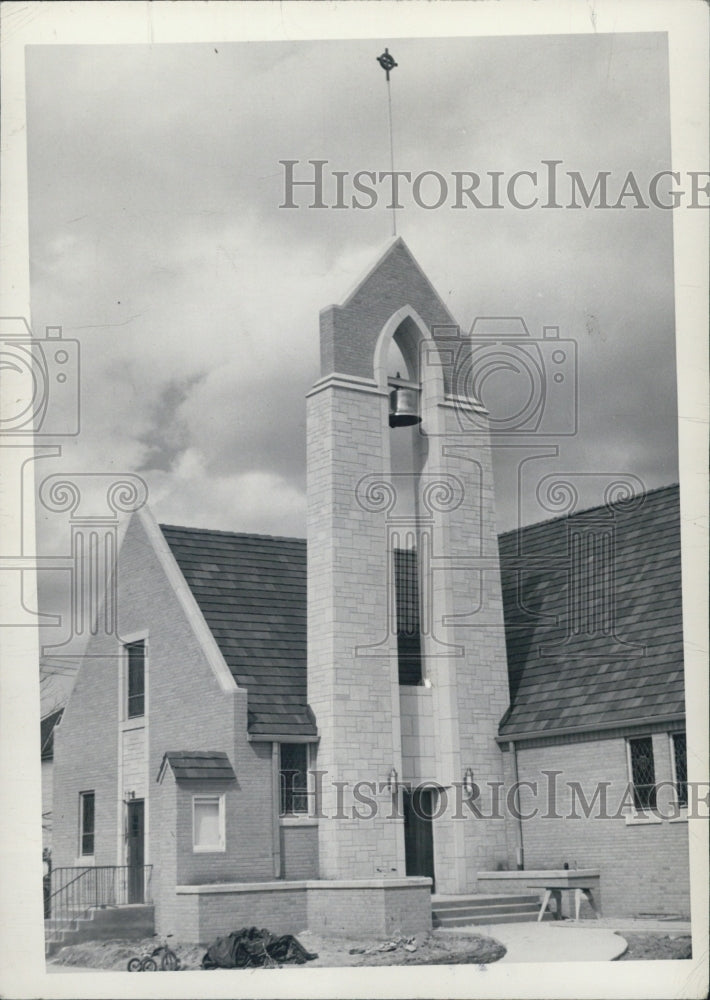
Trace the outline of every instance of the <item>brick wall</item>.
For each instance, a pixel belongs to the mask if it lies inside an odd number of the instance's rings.
[[[123,636],[147,635],[145,750],[140,747],[137,733],[123,735],[119,744],[119,682],[121,642],[110,640],[95,641],[89,646],[61,724],[55,731],[55,866],[75,864],[78,833],[78,793],[83,790],[96,790],[96,864],[124,864],[123,807],[124,777],[136,783],[143,776],[146,804],[146,862],[159,866],[162,854],[171,850],[156,807],[157,773],[166,750],[220,750],[227,753],[237,775],[231,825],[240,860],[230,868],[230,877],[268,878],[273,876],[273,849],[271,744],[250,743],[247,738],[247,690],[225,692],[218,682],[192,625],[158,561],[141,517],[132,517],[119,557],[118,583],[119,633]],[[125,774],[119,777],[119,745],[126,751],[120,754]],[[166,892],[165,878],[155,881]]]
[[[161,783],[156,785],[152,803],[153,828],[152,849],[153,870],[152,875],[153,898],[155,905],[155,915],[156,931],[161,934],[176,934],[178,915],[174,888],[177,883],[177,790],[172,771],[167,769]]]
[[[53,868],[86,863],[79,853],[79,792],[93,790],[95,794],[95,863],[100,866],[117,864],[118,826],[118,748],[117,657],[113,656],[85,658],[81,666],[70,698],[61,721],[54,731],[53,824]]]
[[[182,780],[177,782],[176,803],[177,884],[189,885],[219,882],[254,881],[259,879],[270,880],[273,876],[270,837],[258,836],[258,810],[256,802],[246,795],[237,776],[236,782]],[[193,798],[197,795],[224,795],[225,851],[195,852],[193,844]],[[271,751],[267,744],[254,744],[264,750]],[[252,815],[252,811],[257,813],[256,820]]]
[[[436,772],[436,764],[432,689],[421,686],[400,686],[400,701],[403,779],[415,782],[432,779]]]
[[[447,787],[463,781],[465,771],[470,768],[478,785],[484,790],[489,782],[503,782],[503,759],[496,741],[498,724],[508,705],[509,700],[490,450],[486,433],[459,435],[459,413],[453,405],[440,403],[431,418],[432,434],[422,475],[453,483],[453,494],[431,505],[431,634],[423,638],[427,675],[431,678],[434,704],[434,743],[436,750],[437,778]],[[453,808],[434,823],[435,874],[438,893],[475,891],[477,870],[489,869],[508,857],[504,820],[458,821],[452,818]]]
[[[282,878],[289,880],[310,879],[317,878],[319,873],[318,858],[318,827],[314,825],[281,825],[280,829],[281,845],[281,868]]]
[[[42,799],[42,840],[43,848],[51,847],[52,841],[51,827],[52,823],[53,793],[53,760],[42,760],[41,765]]]
[[[503,780],[503,760],[495,740],[497,726],[509,703],[490,448],[485,420],[444,397],[452,387],[452,358],[464,373],[470,346],[402,241],[397,240],[343,306],[332,307],[321,314],[321,374],[343,376],[318,382],[308,400],[309,590],[309,701],[315,710],[321,733],[317,767],[338,779],[384,781],[392,766],[406,776],[432,778],[449,788],[471,767],[479,783]],[[396,531],[416,538],[422,568],[420,590],[426,624],[422,637],[424,672],[432,686],[421,694],[399,696],[394,630],[387,616],[391,575],[388,565]],[[376,820],[352,825],[341,819],[320,825],[320,861],[322,877],[367,877],[378,871],[404,873],[402,827],[390,821],[390,830]],[[392,333],[420,384],[421,433],[414,433],[413,461],[407,484],[416,483],[415,515],[401,510],[405,481],[393,478],[380,337],[396,323]],[[504,821],[490,821],[484,829],[443,816],[434,823],[435,870],[439,892],[464,892],[475,888],[476,871],[508,858]],[[322,803],[329,815],[333,794]],[[363,482],[373,483],[370,496]]]
[[[275,934],[292,934],[297,935],[307,928],[306,890],[302,889],[264,891],[249,893],[239,893],[231,895],[226,893],[200,894],[198,906],[200,943],[208,943],[218,936],[226,934],[245,926],[265,927]]]
[[[385,782],[393,765],[401,775],[396,635],[388,627],[387,533],[384,512],[366,509],[355,500],[359,481],[370,472],[384,473],[385,463],[382,428],[387,424],[387,395],[331,385],[312,394],[308,403],[308,699],[318,721],[320,737],[315,768],[327,772],[323,785],[322,807],[325,815],[334,816],[337,810],[335,780],[348,783],[344,793],[345,813],[351,816],[353,786],[359,781]],[[401,824],[386,821],[381,808],[373,819],[331,819],[319,824],[320,874],[327,878],[367,878],[384,868],[404,874],[404,848]],[[381,793],[377,800],[387,806]]]
[[[308,892],[308,926],[310,930],[327,935],[338,936],[368,937],[373,936],[414,935],[431,929],[431,898],[429,885],[380,887],[357,887],[350,885],[341,888],[327,887],[320,888],[311,883]]]
[[[522,821],[526,869],[562,868],[565,862],[583,868],[600,868],[604,912],[615,915],[630,915],[645,912],[689,914],[689,863],[687,822],[673,822],[668,819],[645,825],[628,825],[626,819],[632,810],[624,809],[620,818],[591,818],[545,819],[542,815]],[[562,771],[556,780],[559,790],[555,812],[570,815],[572,794],[566,787],[566,782],[579,782],[589,802],[598,781],[612,782],[607,792],[609,814],[617,812],[628,783],[625,739],[611,738],[518,750],[519,780],[538,782],[541,790],[551,782],[542,771]],[[667,733],[654,733],[653,738],[656,782],[671,780],[671,764],[669,740]],[[530,812],[535,804],[530,791],[521,795],[521,813]],[[575,811],[580,817],[584,814],[578,803]],[[663,811],[669,816],[672,811],[665,804]]]
[[[395,311],[405,304],[414,309],[430,329],[441,326],[450,329],[454,321],[403,243],[398,240],[376,268],[361,284],[343,306],[334,306],[322,311],[320,324],[321,376],[335,372],[366,378],[373,378],[373,358],[376,344],[380,333]]]

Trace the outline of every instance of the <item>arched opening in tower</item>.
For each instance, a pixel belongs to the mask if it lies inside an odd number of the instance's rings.
[[[418,538],[417,509],[421,448],[419,423],[392,426],[390,419],[389,437],[392,480],[397,496],[396,510],[397,524],[390,533],[390,565],[393,570],[399,683],[403,685],[417,685],[423,681],[421,638],[420,590],[418,576],[417,544]],[[404,320],[390,341],[387,362],[387,380],[390,388],[408,386],[413,393],[418,407],[419,386],[418,371],[418,341],[406,327],[408,321]]]

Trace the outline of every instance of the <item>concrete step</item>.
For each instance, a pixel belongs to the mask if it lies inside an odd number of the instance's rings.
[[[510,912],[506,914],[493,914],[485,916],[479,915],[474,918],[462,916],[444,918],[433,925],[437,927],[446,928],[469,926],[481,926],[510,923],[533,922],[537,920],[537,912],[526,912]],[[548,919],[547,914],[544,919]]]
[[[498,914],[519,913],[539,913],[540,905],[537,901],[525,902],[527,903],[504,904],[481,906],[464,906],[453,908],[438,908],[432,912],[437,919],[465,917],[489,918],[487,917]]]
[[[444,896],[440,897],[432,896],[432,910],[437,911],[444,909],[448,909],[473,906],[495,906],[501,904],[525,904],[538,901],[538,896],[533,893],[521,894],[472,895],[464,896]]]
[[[541,903],[536,894],[512,894],[452,896],[432,897],[432,922],[434,927],[450,927],[536,921]]]
[[[89,940],[106,940],[114,938],[138,939],[151,936],[154,931],[154,908],[152,904],[132,904],[118,907],[93,908],[79,917],[66,919],[50,918],[45,921],[45,956],[49,956],[63,946]]]

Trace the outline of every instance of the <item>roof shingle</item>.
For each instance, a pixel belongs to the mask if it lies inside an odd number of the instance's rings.
[[[552,730],[619,726],[643,719],[665,718],[684,713],[679,490],[677,485],[651,491],[629,506],[601,507],[509,532],[499,537],[511,708],[500,724],[500,736],[542,735]]]
[[[235,780],[236,776],[228,757],[226,753],[218,751],[168,751],[164,755],[159,772],[159,777],[166,765],[170,765],[172,769],[176,780]]]
[[[601,507],[518,529],[499,538],[511,708],[499,725],[500,736],[543,735],[547,732],[627,724],[642,719],[664,718],[684,713],[680,554],[679,490],[677,485],[651,491],[630,506]],[[237,683],[248,690],[249,732],[262,735],[317,736],[316,721],[307,703],[306,656],[306,541],[163,525],[162,531]],[[604,604],[613,575],[614,608]]]
[[[160,525],[162,532],[195,598],[236,682],[248,689],[248,729],[254,735],[317,736],[315,717],[307,704],[306,661],[306,540]]]

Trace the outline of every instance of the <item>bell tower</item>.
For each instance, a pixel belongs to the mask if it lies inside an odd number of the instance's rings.
[[[461,800],[473,780],[480,789],[503,779],[502,756],[495,741],[498,724],[509,704],[490,451],[484,410],[460,390],[470,369],[470,345],[401,238],[396,238],[344,302],[321,311],[321,376],[308,394],[307,427],[308,520],[308,701],[315,713],[320,735],[316,768],[320,775],[319,865],[322,879],[363,879],[432,874],[438,893],[475,892],[477,872],[507,859],[504,819],[478,819]],[[389,367],[393,342],[406,370],[393,373]],[[408,461],[402,465],[394,455],[404,441]]]

